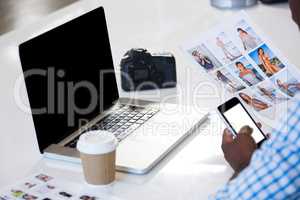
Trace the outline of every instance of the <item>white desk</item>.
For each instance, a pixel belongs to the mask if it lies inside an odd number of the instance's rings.
[[[21,111],[17,106],[13,95],[15,81],[22,73],[18,58],[17,45],[21,42],[56,25],[60,24],[100,5],[104,5],[106,12],[115,64],[119,62],[125,51],[133,47],[145,47],[151,50],[160,51],[165,50],[173,52],[177,58],[178,74],[178,89],[163,90],[157,94],[153,92],[128,93],[121,92],[121,96],[128,96],[186,104],[191,104],[200,108],[213,109],[222,99],[218,90],[213,90],[205,84],[208,79],[195,67],[190,65],[177,47],[189,37],[206,30],[223,17],[228,16],[238,11],[223,11],[210,7],[208,0],[193,0],[181,1],[167,0],[163,1],[159,0],[146,1],[136,0],[115,2],[107,0],[99,1],[85,0],[74,4],[56,12],[41,20],[38,24],[22,27],[0,37],[0,74],[1,78],[0,119],[1,123],[0,140],[0,188],[17,180],[37,170],[42,170],[56,176],[80,183],[84,180],[79,166],[62,164],[52,161],[43,161],[38,151],[31,116]],[[223,159],[220,147],[222,124],[216,116],[212,115],[211,119],[194,135],[177,148],[161,163],[152,171],[148,175],[140,176],[117,173],[117,183],[106,191],[99,191],[125,199],[174,199],[204,199],[227,181],[232,172]],[[300,65],[299,49],[300,37],[298,30],[291,20],[288,5],[267,6],[259,5],[246,10],[262,29],[287,56],[292,63]],[[195,98],[194,87],[201,85],[197,92],[197,98]]]

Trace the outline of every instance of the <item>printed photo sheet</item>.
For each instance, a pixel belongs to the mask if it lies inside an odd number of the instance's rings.
[[[0,191],[0,200],[110,200],[108,199],[114,200],[118,200],[114,197],[108,197],[104,195],[100,196],[89,190],[84,183],[82,185],[70,182],[55,178],[52,176],[44,173],[40,173],[27,178],[12,186],[8,187],[2,191]]]
[[[247,108],[257,114],[267,113],[268,117],[273,119],[277,116],[275,111],[280,105],[294,98],[300,91],[300,81],[296,79],[300,74],[298,69],[287,60],[283,55],[257,27],[250,19],[244,11],[226,20],[212,29],[206,32],[201,34],[196,38],[190,40],[181,46],[188,58],[193,64],[197,68],[207,74],[227,90],[228,97],[237,96]]]

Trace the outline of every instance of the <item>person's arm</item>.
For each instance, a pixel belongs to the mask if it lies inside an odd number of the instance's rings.
[[[247,155],[244,150],[252,151],[252,140],[248,136],[249,141],[243,143],[249,147],[241,147],[241,145],[234,145],[229,152],[225,151],[223,155],[227,154],[226,159],[234,168],[236,177],[228,182],[225,186],[216,193],[216,195],[211,197],[211,199],[231,199],[229,200],[242,199],[246,200],[255,199],[299,199],[300,195],[299,191],[300,185],[300,99],[289,109],[289,113],[286,118],[281,120],[281,124],[279,124],[278,129],[273,130],[272,137],[263,144],[260,149],[256,150],[251,157],[250,164],[246,167],[239,163],[249,163],[249,156],[240,156],[243,155]],[[231,144],[230,140],[228,144],[229,146]],[[227,137],[225,135],[224,141]],[[236,139],[240,140],[238,136]],[[234,154],[230,152],[236,152]]]
[[[300,28],[300,1],[298,0],[289,0],[291,10],[292,14],[292,17],[294,21],[295,21],[299,28]]]

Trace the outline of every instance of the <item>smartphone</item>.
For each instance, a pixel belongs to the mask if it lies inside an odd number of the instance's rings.
[[[246,125],[250,126],[253,130],[252,136],[259,147],[267,138],[267,137],[257,125],[251,116],[243,105],[237,97],[234,97],[218,107],[218,110],[221,116],[224,120],[225,122],[233,132],[236,136],[241,128]]]

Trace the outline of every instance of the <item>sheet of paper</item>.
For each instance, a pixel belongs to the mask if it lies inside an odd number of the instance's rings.
[[[230,18],[222,20],[222,23],[208,31],[200,34],[197,38],[189,40],[181,46],[187,57],[193,64],[193,65],[209,75],[211,78],[226,89],[224,93],[224,101],[233,96],[237,96],[254,115],[262,116],[263,120],[271,126],[274,121],[278,120],[277,117],[286,103],[300,93],[300,83],[297,79],[300,73],[298,69],[290,63],[287,59],[259,29],[251,20],[244,11]]]
[[[54,178],[53,176],[42,173],[38,173],[27,178],[15,184],[16,185],[9,186],[2,191],[0,191],[0,200],[119,200],[118,198],[105,194],[95,194],[99,191],[93,188],[91,189],[83,184],[78,184],[71,182],[66,181],[62,179]]]

